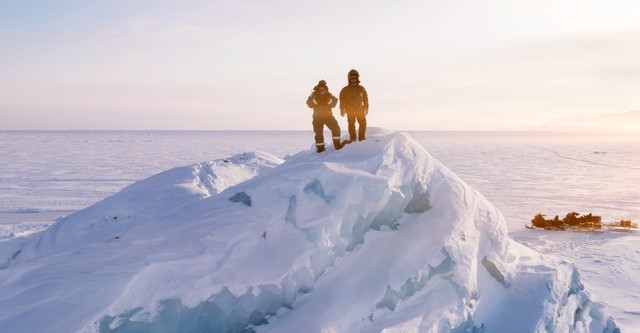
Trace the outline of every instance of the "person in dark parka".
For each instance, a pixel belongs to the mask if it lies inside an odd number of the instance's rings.
[[[366,139],[366,129],[367,125],[366,121],[366,117],[368,113],[369,104],[368,97],[366,90],[360,83],[358,70],[353,69],[348,72],[348,85],[343,88],[340,93],[340,104],[341,116],[347,115],[348,125],[348,129],[351,141],[356,141],[356,128],[355,123],[358,122],[359,126],[357,134],[357,139],[361,141]]]
[[[341,149],[345,143],[340,141],[341,134],[341,130],[339,125],[332,113],[332,109],[337,105],[338,99],[329,92],[325,80],[320,80],[318,84],[313,89],[313,91],[307,100],[308,107],[313,109],[313,120],[312,122],[315,135],[316,148],[318,153],[322,152],[325,150],[323,129],[325,125],[329,128],[332,134],[333,143],[336,150]]]

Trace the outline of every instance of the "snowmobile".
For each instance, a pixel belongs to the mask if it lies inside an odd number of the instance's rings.
[[[586,215],[578,217],[579,213],[575,212],[571,212],[563,219],[570,227],[571,231],[594,232],[600,232],[604,231],[601,216],[597,216],[590,213]]]
[[[539,228],[547,230],[566,230],[568,226],[565,222],[559,219],[557,214],[554,219],[550,219],[548,220],[543,217],[546,215],[538,214],[531,220],[532,225],[526,225],[524,226],[530,229],[534,229]]]

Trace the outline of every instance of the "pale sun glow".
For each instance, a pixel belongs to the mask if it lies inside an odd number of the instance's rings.
[[[393,129],[456,130],[535,129],[558,118],[623,113],[640,109],[637,93],[640,89],[640,37],[639,2],[623,0],[601,1],[464,1],[442,2],[408,1],[395,2],[371,1],[365,5],[358,1],[303,3],[289,0],[256,2],[194,1],[179,4],[167,1],[131,4],[109,2],[76,4],[65,0],[38,7],[22,2],[5,4],[0,16],[0,129],[309,129],[309,112],[303,103],[313,85],[323,78],[334,93],[345,85],[347,70],[357,68],[370,96],[371,125]]]

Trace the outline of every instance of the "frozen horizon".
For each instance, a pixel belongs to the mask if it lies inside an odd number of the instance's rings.
[[[609,113],[586,116],[584,115],[572,115],[555,118],[551,118],[538,124],[530,124],[527,126],[519,126],[505,127],[497,126],[493,128],[467,129],[446,128],[440,129],[414,129],[410,130],[400,129],[395,130],[411,132],[420,132],[424,131],[429,132],[566,132],[570,133],[591,132],[600,135],[609,133],[614,134],[618,133],[623,134],[635,134],[640,135],[640,110],[617,113]],[[8,132],[33,131],[88,131],[125,132],[130,131],[134,132],[138,131],[143,132],[187,132],[191,131],[196,132],[230,132],[245,131],[249,132],[272,131],[286,132],[305,131],[309,131],[312,129],[305,127],[301,128],[282,129],[272,128],[245,129],[241,128],[233,129],[173,129],[169,128],[143,129],[51,129],[0,129],[0,131]]]

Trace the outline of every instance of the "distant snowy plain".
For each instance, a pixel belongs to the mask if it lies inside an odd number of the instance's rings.
[[[622,219],[640,221],[640,135],[490,132],[416,132],[410,134],[432,155],[487,198],[505,217],[511,238],[542,253],[559,257],[575,263],[582,274],[582,280],[594,301],[603,303],[624,332],[640,332],[640,235],[627,233],[585,234],[528,230],[523,227],[537,213],[562,216],[571,211],[601,215],[606,222]],[[0,132],[0,254],[11,249],[16,242],[51,225],[54,219],[85,207],[115,193],[133,182],[174,167],[228,157],[244,151],[263,151],[280,157],[311,149],[312,134],[308,132],[231,132]]]

